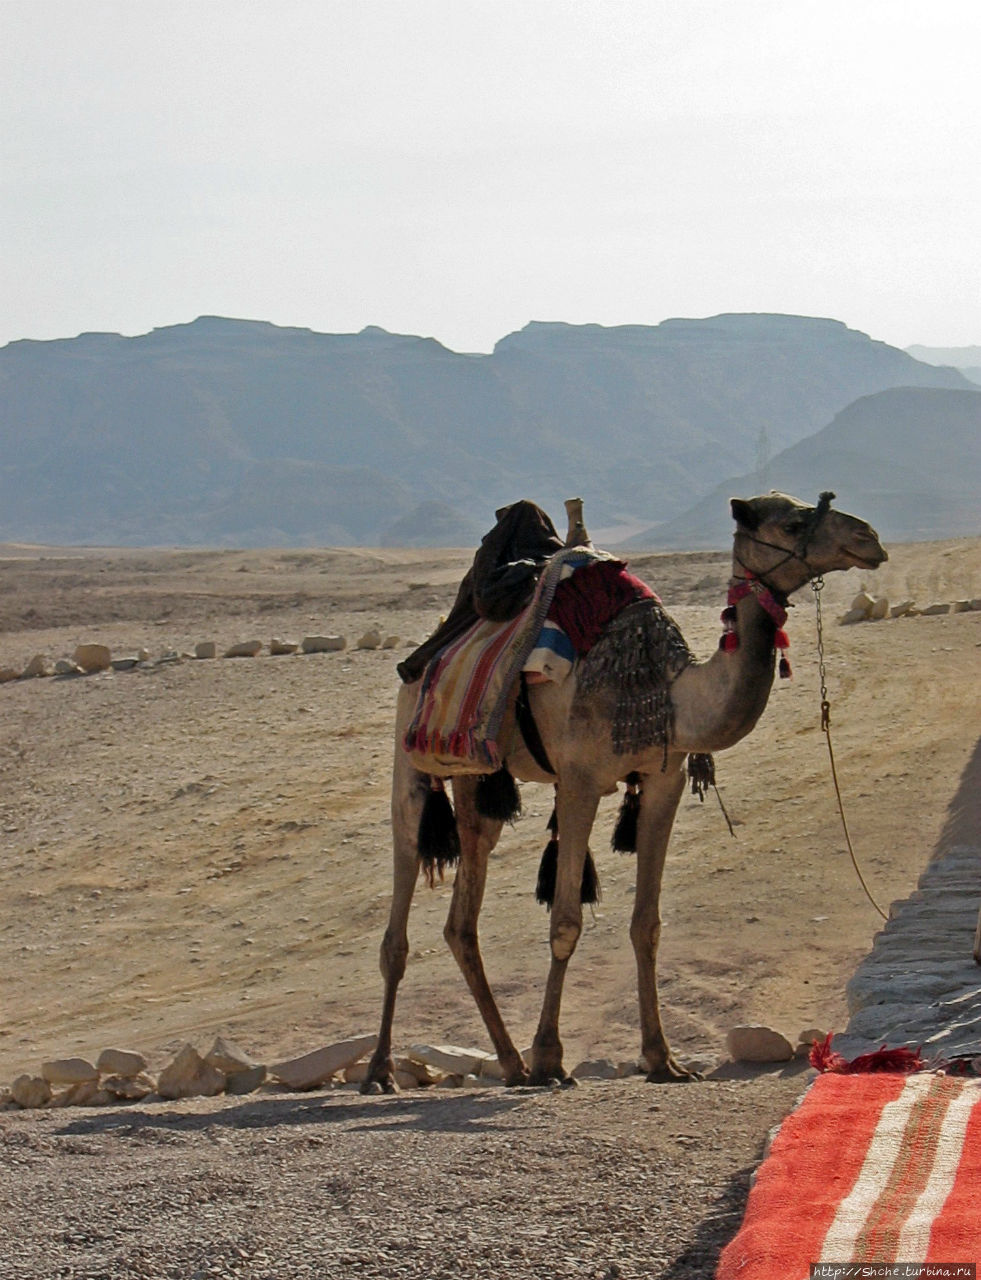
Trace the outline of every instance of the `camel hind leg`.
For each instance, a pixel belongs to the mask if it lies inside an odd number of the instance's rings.
[[[499,838],[503,824],[500,820],[489,819],[478,813],[475,800],[476,779],[468,776],[454,779],[453,788],[461,851],[444,936],[469,986],[496,1051],[506,1084],[515,1085],[525,1083],[528,1071],[506,1028],[487,979],[479,946],[477,924],[484,894],[489,856]]]
[[[661,928],[659,904],[662,878],[670,834],[685,784],[684,755],[671,754],[665,771],[648,774],[644,779],[637,831],[637,870],[634,911],[629,932],[636,956],[643,1056],[649,1071],[647,1079],[653,1082],[686,1081],[700,1078],[674,1060],[664,1032],[659,1007],[656,977],[656,960]]]

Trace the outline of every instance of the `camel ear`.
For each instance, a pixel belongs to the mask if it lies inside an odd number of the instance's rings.
[[[759,517],[751,502],[733,497],[730,501],[732,517],[737,523],[748,530],[753,531],[759,527]]]

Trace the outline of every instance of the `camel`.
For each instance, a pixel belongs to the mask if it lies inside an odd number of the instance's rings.
[[[832,571],[876,568],[888,558],[873,528],[861,519],[831,509],[832,493],[822,494],[816,507],[778,492],[746,500],[730,500],[735,525],[729,606],[724,615],[728,635],[707,661],[692,660],[668,677],[673,714],[666,742],[617,753],[610,728],[615,699],[609,689],[580,690],[589,654],[562,683],[541,683],[529,687],[529,702],[552,772],[546,772],[520,737],[507,757],[507,767],[517,780],[554,784],[560,837],[549,928],[551,955],[542,1008],[529,1063],[525,1063],[506,1028],[484,971],[477,931],[489,860],[504,823],[478,812],[476,777],[454,776],[452,786],[460,853],[444,936],[471,989],[508,1085],[568,1083],[558,1029],[564,978],[582,929],[582,889],[590,834],[601,798],[616,791],[619,782],[640,783],[636,825],[637,876],[630,935],[637,967],[642,1059],[648,1081],[687,1081],[699,1077],[675,1059],[665,1034],[658,1003],[656,961],[660,931],[659,901],[663,869],[675,815],[686,784],[686,756],[718,752],[736,744],[754,728],[768,702],[788,596],[806,584]],[[408,955],[407,920],[420,868],[418,830],[430,778],[414,770],[401,744],[415,704],[419,684],[406,684],[398,698],[392,800],[394,883],[390,916],[380,955],[384,994],[379,1038],[362,1090],[395,1092],[391,1039],[396,997]]]

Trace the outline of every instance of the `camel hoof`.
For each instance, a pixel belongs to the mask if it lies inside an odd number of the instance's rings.
[[[557,1072],[541,1071],[533,1070],[528,1077],[527,1084],[532,1087],[539,1088],[553,1088],[566,1087],[569,1078],[560,1067]]]
[[[384,1080],[370,1079],[362,1082],[359,1092],[363,1095],[373,1095],[394,1094],[399,1092],[398,1086],[393,1079],[390,1077]]]
[[[704,1079],[703,1075],[698,1072],[684,1067],[671,1058],[660,1066],[651,1070],[645,1077],[648,1083],[687,1083],[700,1081]]]
[[[506,1088],[526,1086],[529,1082],[529,1072],[523,1068],[505,1077],[504,1082]]]

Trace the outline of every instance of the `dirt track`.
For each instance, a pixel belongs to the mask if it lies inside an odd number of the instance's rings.
[[[0,1084],[47,1058],[120,1044],[140,1048],[157,1067],[187,1038],[204,1048],[222,1030],[267,1061],[375,1027],[379,994],[377,949],[387,909],[389,736],[399,651],[184,663],[145,671],[0,686],[0,821],[2,865]],[[364,1100],[343,1094],[0,1116],[6,1172],[0,1224],[17,1245],[0,1260],[0,1276],[248,1275],[358,1275],[701,1276],[732,1226],[765,1135],[801,1090],[805,1079],[764,1077],[676,1089],[623,1080],[554,1095],[442,1093]],[[785,1031],[844,1025],[843,984],[878,926],[844,854],[819,726],[812,604],[802,596],[790,622],[795,681],[777,689],[757,733],[718,761],[723,794],[738,836],[730,840],[714,802],[685,801],[676,828],[664,891],[663,1006],[676,1052],[711,1069],[724,1058],[724,1031],[735,1022],[765,1021]],[[100,639],[120,654],[335,630],[353,639],[370,624],[418,641],[447,607],[469,556],[418,552],[62,553],[12,549],[0,563],[0,667]],[[836,748],[854,841],[879,901],[904,897],[943,835],[947,809],[978,737],[980,613],[828,629],[828,670]],[[604,893],[571,967],[563,1023],[568,1066],[585,1057],[628,1058],[637,1051],[632,957],[626,935],[633,873],[630,859],[604,852],[616,805],[606,801],[595,843]],[[532,896],[549,796],[524,787],[525,814],[496,853],[481,930],[488,969],[518,1041],[531,1039],[547,957],[546,920]],[[449,887],[418,891],[397,1026],[403,1039],[485,1044],[484,1032],[440,935]],[[920,602],[980,595],[981,541],[899,547],[878,575],[829,578],[825,605],[832,618],[860,585]],[[633,567],[655,585],[700,656],[714,647],[728,565],[717,555],[634,557]]]

